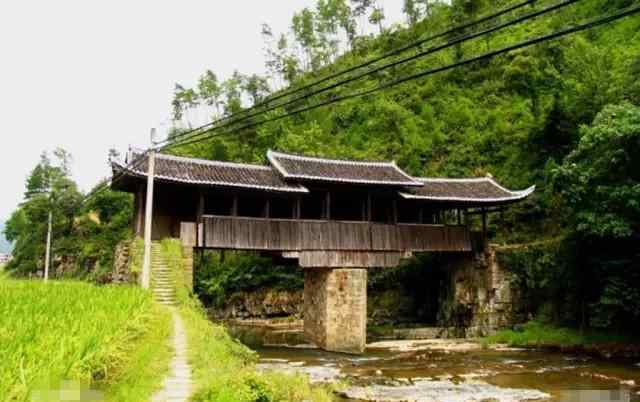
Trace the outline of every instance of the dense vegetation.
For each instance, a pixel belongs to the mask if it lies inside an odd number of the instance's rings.
[[[493,239],[510,244],[553,239],[554,245],[538,253],[523,251],[511,259],[524,295],[531,301],[530,311],[535,314],[544,310],[555,323],[631,330],[640,313],[639,235],[638,208],[640,201],[638,105],[640,101],[640,19],[633,17],[616,23],[403,84],[380,92],[244,129],[232,124],[204,142],[174,148],[174,152],[208,158],[260,162],[268,148],[325,156],[396,160],[413,175],[452,176],[480,176],[491,173],[510,188],[522,188],[535,183],[539,189],[529,201],[511,209],[498,225],[489,225]],[[265,98],[272,89],[288,85],[299,87],[457,23],[490,13],[516,1],[455,0],[450,4],[434,1],[405,1],[408,27],[381,27],[379,35],[359,35],[354,26],[359,11],[371,16],[375,8],[372,2],[321,0],[315,9],[304,9],[293,17],[291,33],[277,36],[265,25],[268,77],[247,77],[239,73],[220,83],[214,72],[205,72],[196,88],[177,87],[173,108],[182,128],[191,111],[209,107],[214,117],[228,116]],[[563,10],[377,73],[266,114],[270,117],[416,73],[460,60],[577,23],[638,3],[631,0],[585,0]],[[239,278],[243,275],[216,268],[209,271],[208,283],[225,283],[228,288],[242,287],[241,281],[217,281],[221,278]],[[538,0],[533,6],[536,10],[554,2]],[[265,117],[256,117],[247,121],[251,124]]]
[[[137,288],[121,287],[97,287],[83,283],[63,282],[46,283],[31,281],[18,281],[0,278],[0,315],[3,319],[0,331],[0,401],[31,401],[38,394],[42,400],[62,400],[58,390],[63,389],[79,392],[79,388],[101,390],[108,401],[145,401],[159,384],[171,354],[166,340],[170,330],[168,315],[153,303],[149,294]],[[76,385],[68,385],[66,381],[77,381]]]
[[[52,252],[51,277],[86,278],[102,282],[108,280],[113,267],[114,247],[121,241],[130,237],[130,222],[132,211],[132,200],[130,194],[107,191],[100,192],[94,197],[85,198],[71,178],[72,156],[60,148],[54,152],[53,161],[47,153],[43,153],[39,162],[26,180],[24,200],[6,223],[4,232],[8,240],[15,242],[13,251],[14,259],[7,265],[7,270],[18,276],[27,276],[43,271],[47,233],[48,215],[52,211]]]

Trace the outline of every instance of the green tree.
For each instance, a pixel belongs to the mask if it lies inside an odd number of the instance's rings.
[[[568,155],[561,166],[555,170],[555,187],[562,195],[573,212],[575,231],[585,238],[608,238],[627,239],[640,234],[640,107],[626,103],[607,107],[596,117],[592,126],[582,128],[578,147]]]
[[[54,152],[55,160],[51,161],[46,153],[42,154],[41,159],[27,179],[26,184],[25,200],[13,214],[7,223],[7,232],[8,240],[15,241],[14,259],[7,268],[24,274],[33,273],[43,267],[45,243],[49,211],[53,216],[53,231],[54,235],[53,250],[59,255],[63,254],[70,248],[75,247],[71,234],[74,222],[74,217],[81,206],[81,195],[75,184],[70,178],[70,167],[71,155],[62,149],[58,149]]]
[[[406,15],[407,21],[410,25],[415,25],[419,21],[420,17],[420,10],[418,6],[417,0],[404,0],[403,11]]]
[[[243,87],[244,91],[248,94],[251,99],[252,103],[255,104],[259,102],[267,96],[270,92],[270,88],[267,79],[263,77],[254,74],[245,78],[243,83]]]
[[[591,279],[586,284],[584,279],[580,280],[590,297],[586,297],[591,303],[590,323],[594,326],[623,329],[630,329],[640,316],[640,247],[637,242],[640,237],[640,107],[625,103],[605,107],[590,127],[582,127],[579,144],[554,171],[554,187],[567,205],[568,226],[575,241],[575,251],[583,277]]]
[[[215,108],[217,114],[220,115],[221,100],[222,94],[222,88],[216,75],[211,70],[207,70],[199,79],[198,84],[198,98],[204,101],[206,104]]]

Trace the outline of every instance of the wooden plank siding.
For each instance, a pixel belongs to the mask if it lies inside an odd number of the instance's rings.
[[[204,243],[199,247],[223,249],[283,251],[383,251],[406,252],[437,251],[472,251],[472,246],[468,228],[463,226],[428,225],[416,224],[387,224],[367,222],[353,222],[255,218],[220,216],[204,216]]]

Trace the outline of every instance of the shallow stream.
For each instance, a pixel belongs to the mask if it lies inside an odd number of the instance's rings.
[[[640,362],[604,361],[585,356],[501,347],[486,348],[475,342],[463,340],[391,341],[370,343],[364,355],[354,356],[325,352],[304,344],[300,328],[274,328],[243,326],[230,326],[231,333],[260,354],[259,369],[306,373],[315,382],[331,382],[346,381],[349,385],[336,397],[336,401],[405,401],[434,402],[498,401],[502,402],[533,401],[576,402],[640,401]]]

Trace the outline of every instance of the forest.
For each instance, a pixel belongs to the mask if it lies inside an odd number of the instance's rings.
[[[530,200],[509,210],[490,230],[493,242],[523,246],[501,258],[516,275],[516,281],[535,316],[555,324],[629,332],[640,315],[640,77],[640,20],[637,16],[444,71],[350,99],[349,95],[424,71],[462,61],[534,37],[556,31],[639,4],[632,0],[574,0],[566,7],[402,63],[341,83],[344,78],[326,78],[468,21],[514,6],[518,1],[455,0],[450,2],[427,0],[404,0],[405,24],[386,24],[384,10],[371,0],[318,0],[315,6],[294,13],[289,32],[277,33],[266,23],[261,28],[265,46],[265,76],[236,72],[230,77],[218,77],[214,67],[204,72],[194,87],[177,84],[171,106],[175,128],[170,137],[179,143],[168,150],[176,154],[220,160],[260,162],[268,149],[339,158],[394,160],[414,176],[493,176],[510,188],[521,189],[535,183],[538,190]],[[68,156],[60,150],[52,161],[45,154],[27,181],[25,201],[7,223],[5,231],[9,241],[15,241],[15,258],[7,268],[25,276],[41,268],[42,242],[33,241],[44,236],[47,206],[53,205],[58,239],[55,244],[58,272],[99,280],[109,269],[115,244],[127,237],[132,202],[127,195],[107,192],[87,203],[69,176]],[[262,260],[221,265],[213,255],[199,278],[204,298],[221,299],[227,292],[264,286],[300,286],[300,280],[285,269],[273,270]],[[369,66],[370,70],[470,34],[473,29],[460,29]],[[500,23],[560,2],[539,0],[500,16]],[[204,114],[226,125],[194,132],[196,116]],[[332,88],[316,95],[307,87],[321,78]],[[289,112],[324,102],[327,106],[285,116]],[[272,100],[279,95],[289,103],[283,107]],[[253,117],[248,111],[269,111]],[[300,96],[286,95],[298,87]],[[474,29],[490,29],[490,22]],[[198,141],[180,141],[194,136]],[[345,101],[329,103],[344,96]]]

